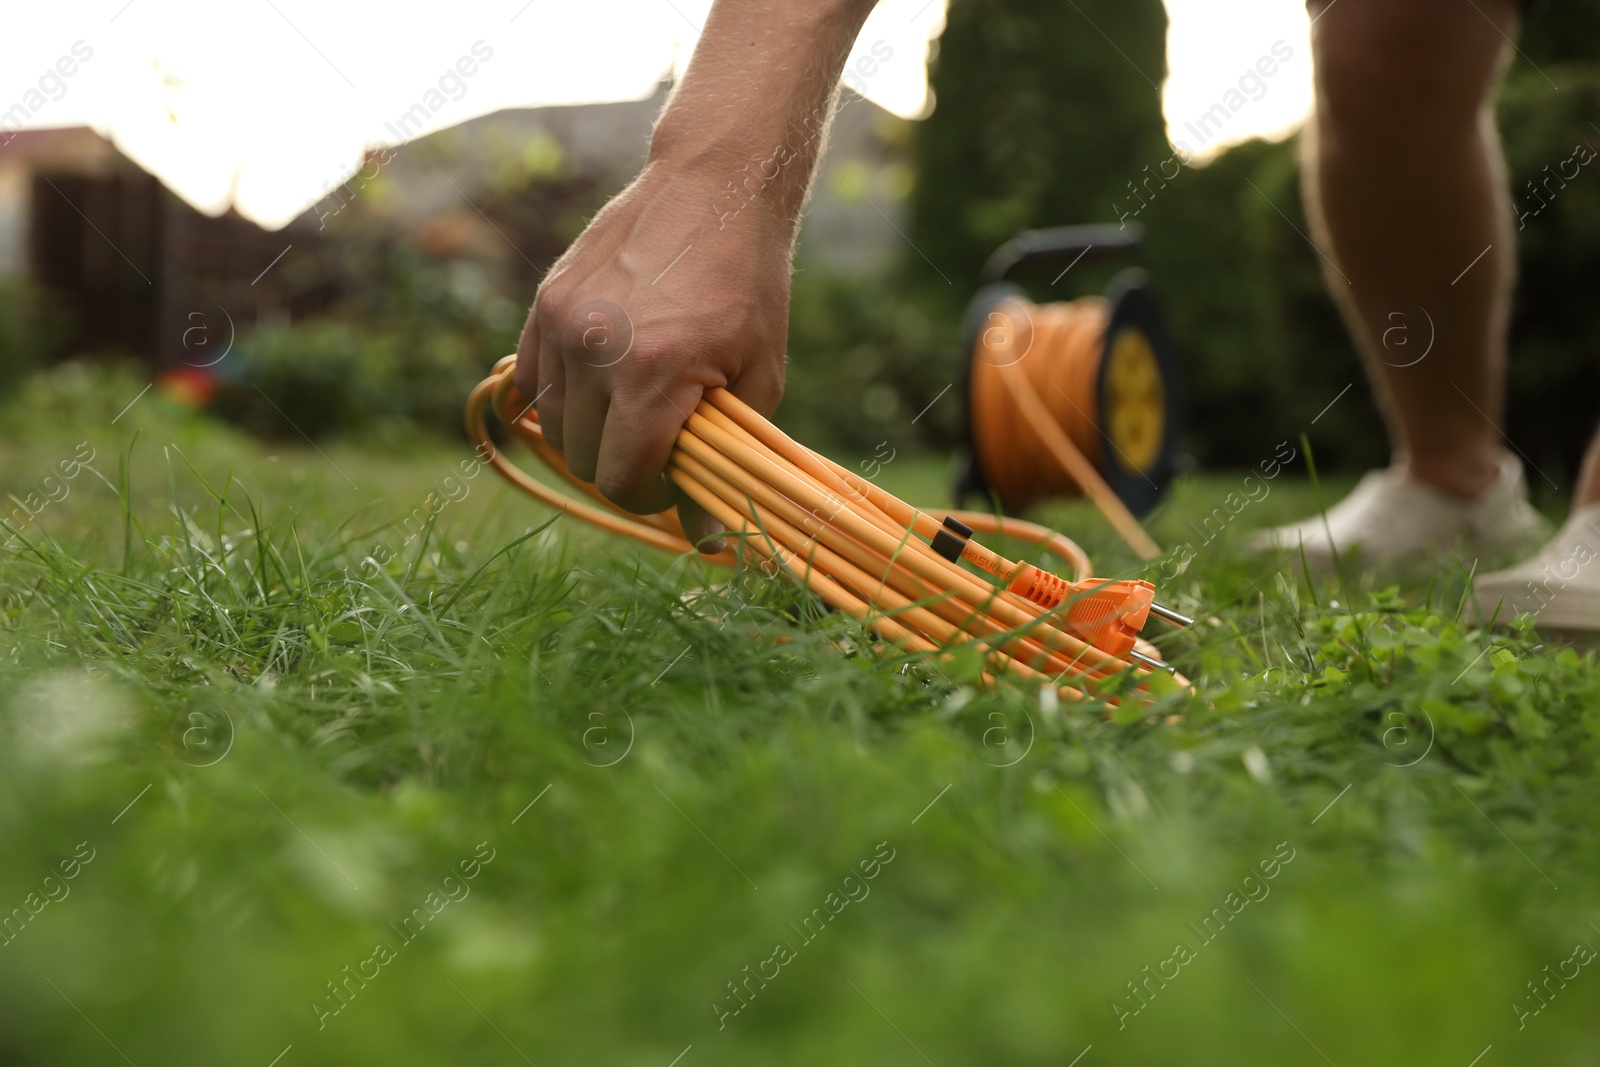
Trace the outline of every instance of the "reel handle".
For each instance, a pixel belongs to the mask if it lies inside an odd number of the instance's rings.
[[[1034,264],[1071,263],[1080,258],[1090,258],[1098,260],[1122,258],[1137,253],[1142,241],[1142,227],[1136,223],[1117,225],[1107,224],[1068,226],[1022,231],[997,248],[985,263],[981,277],[985,285],[1007,279],[1018,267]]]

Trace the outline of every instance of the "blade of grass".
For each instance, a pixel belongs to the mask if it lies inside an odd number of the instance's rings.
[[[1343,569],[1340,546],[1335,543],[1327,517],[1327,510],[1322,497],[1320,482],[1312,449],[1307,434],[1301,433],[1300,439],[1305,455],[1309,478],[1312,487],[1314,501],[1328,540],[1339,591],[1347,604],[1351,604],[1349,588]]]
[[[458,584],[456,591],[444,605],[436,613],[441,616],[447,614],[461,596],[494,561],[547,529],[562,516],[558,513],[539,526],[514,539],[491,556],[462,582]]]

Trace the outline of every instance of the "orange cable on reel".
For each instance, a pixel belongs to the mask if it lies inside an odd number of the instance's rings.
[[[1153,602],[1154,588],[1148,581],[1092,579],[1089,560],[1073,541],[1034,523],[960,510],[937,519],[794,441],[723,388],[709,390],[679,433],[667,473],[676,485],[720,522],[733,540],[895,646],[941,658],[964,646],[984,649],[987,677],[1008,673],[1035,683],[1054,683],[1064,699],[1082,700],[1097,683],[1131,671],[1142,691],[1152,670],[1172,671],[1138,635],[1151,613],[1183,626],[1190,621]],[[536,415],[512,384],[516,357],[507,355],[472,393],[466,411],[467,432],[496,470],[523,491],[597,526],[671,552],[693,552],[674,511],[640,517],[620,510],[570,473],[559,453],[544,440]],[[489,408],[554,471],[593,503],[583,501],[531,477],[511,463],[489,438],[486,414]],[[1071,582],[1031,564],[1011,561],[972,539],[975,533],[995,533],[1035,544],[1066,560],[1075,571]],[[742,553],[731,548],[707,559],[737,565]]]
[[[1005,510],[1020,511],[1047,499],[1087,496],[1139,558],[1153,560],[1161,551],[1136,519],[1160,500],[1175,468],[1177,439],[1176,364],[1159,305],[1142,270],[1124,270],[1113,279],[1106,295],[1036,305],[1008,278],[1025,267],[1064,266],[1051,285],[1093,252],[1096,259],[1125,257],[1138,249],[1141,233],[1136,225],[1065,227],[1021,232],[994,252],[984,269],[985,284],[968,306],[963,351],[968,442],[972,460],[955,491],[958,499],[974,494],[997,501]]]
[[[1001,497],[1014,497],[1044,489],[1057,495],[1070,488],[1080,489],[1090,498],[1133,551],[1146,561],[1160,556],[1160,548],[1098,472],[1093,459],[1101,450],[1100,434],[1086,409],[1093,409],[1097,358],[1110,314],[1108,303],[1098,298],[1036,306],[1008,297],[994,313],[1007,317],[1014,329],[988,331],[974,354],[971,381],[974,431],[981,452],[1007,457],[991,480]]]

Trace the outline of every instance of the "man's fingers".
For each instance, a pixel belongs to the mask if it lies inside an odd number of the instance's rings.
[[[559,450],[563,449],[564,414],[566,398],[566,377],[565,368],[558,346],[541,334],[538,339],[537,352],[537,391],[531,395],[525,394],[527,402],[535,404],[541,429],[546,441]]]
[[[566,392],[562,420],[563,440],[561,446],[568,469],[581,480],[592,483],[596,481],[597,465],[611,402],[601,382],[592,374],[571,383]]]
[[[514,370],[514,383],[525,404],[531,404],[538,394],[539,372],[539,342],[537,316],[531,309],[517,346],[517,360]]]
[[[636,514],[654,514],[675,506],[687,538],[705,554],[717,554],[727,545],[722,525],[671,482],[664,472],[681,428],[700,400],[704,390],[698,386],[685,387],[671,397],[650,387],[656,403],[651,403],[648,396],[633,398],[612,397],[595,480],[605,497]]]
[[[670,396],[651,383],[643,393],[614,394],[599,451],[595,483],[609,500],[634,513],[647,514],[666,510],[678,500],[664,473],[678,433],[700,400],[703,390],[700,385],[686,384],[675,389]]]

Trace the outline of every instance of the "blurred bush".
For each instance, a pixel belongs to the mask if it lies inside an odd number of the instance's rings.
[[[137,361],[117,356],[63,360],[38,368],[0,392],[0,440],[15,441],[72,427],[108,425],[150,384],[148,367]]]
[[[69,336],[71,326],[59,305],[46,290],[17,279],[0,278],[0,389],[11,389],[30,371],[57,355]]]
[[[960,433],[960,389],[951,389],[951,338],[959,332],[962,307],[956,302],[914,298],[904,282],[896,276],[865,284],[859,279],[808,267],[795,274],[792,287],[786,391],[776,421],[785,431],[814,447],[871,455],[886,439],[899,448],[916,441],[931,447],[944,447]]]
[[[229,417],[258,433],[294,437],[297,429],[314,438],[343,434],[395,442],[414,429],[460,437],[463,405],[470,390],[499,358],[513,351],[539,277],[625,177],[582,174],[548,135],[518,141],[495,129],[477,138],[449,129],[407,147],[395,163],[317,209],[329,232],[319,255],[298,259],[282,268],[297,293],[328,294],[316,315],[242,330],[235,356],[217,369],[224,374],[216,405]],[[464,182],[471,193],[410,215],[405,212],[408,197],[449,180]]]
[[[1544,55],[1534,55],[1543,73],[1520,63],[1508,83],[1500,106],[1501,124],[1511,175],[1514,204],[1524,214],[1519,234],[1520,276],[1513,316],[1507,434],[1546,475],[1571,482],[1584,445],[1600,414],[1600,306],[1594,298],[1600,287],[1600,130],[1600,61],[1553,63]],[[1546,37],[1565,24],[1575,33],[1583,25],[1590,57],[1600,36],[1600,15],[1589,5],[1555,5],[1530,24],[1528,47],[1571,47],[1570,42]],[[1572,171],[1575,148],[1591,158],[1569,182],[1553,176]],[[1553,90],[1545,74],[1561,87]]]
[[[405,414],[401,369],[393,338],[357,324],[326,318],[255,330],[241,338],[238,352],[241,376],[226,381],[215,402],[223,413],[256,433],[268,436],[294,436],[295,429],[315,438],[339,432],[369,429],[388,418]]]
[[[397,247],[381,258],[389,265],[388,276],[361,290],[363,298],[346,302],[333,313],[292,323],[270,324],[241,334],[238,354],[217,397],[218,410],[256,432],[272,436],[293,436],[296,430],[314,438],[340,433],[391,438],[415,426],[448,436],[461,434],[461,403],[494,359],[515,348],[517,309],[503,298],[481,293],[458,277],[471,265],[437,265]]]
[[[524,308],[505,294],[490,273],[471,261],[436,259],[394,234],[366,233],[352,237],[339,254],[351,261],[342,273],[345,295],[325,314],[292,322],[272,323],[241,332],[235,357],[218,368],[224,373],[215,405],[221,412],[255,432],[271,436],[295,436],[297,430],[313,438],[342,434],[393,439],[416,427],[451,436],[461,435],[461,411],[466,395],[498,357],[514,350]]]

